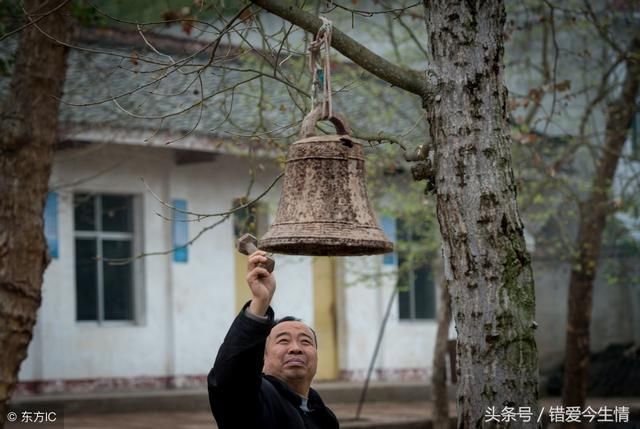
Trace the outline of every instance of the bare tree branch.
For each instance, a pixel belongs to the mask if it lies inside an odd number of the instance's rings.
[[[362,16],[369,17],[379,14],[395,13],[399,13],[406,12],[406,10],[421,5],[422,2],[419,1],[414,3],[407,6],[403,6],[398,8],[390,8],[385,10],[377,11],[364,10],[352,8],[347,7],[339,4],[335,1],[331,1],[331,7],[326,11],[329,12],[337,8],[344,10],[350,13]]]
[[[202,213],[182,210],[175,207],[161,199],[146,183],[142,177],[141,180],[149,193],[160,203],[164,206],[174,211],[192,216],[196,218],[188,221],[197,221],[211,217],[217,217],[230,215],[239,210],[246,208],[255,203],[265,196],[275,185],[279,179],[283,177],[284,173],[279,174],[265,190],[255,198],[242,205],[234,208],[228,211],[215,213]],[[168,220],[171,218],[162,217]]]
[[[619,46],[611,36],[608,33],[604,27],[599,21],[596,14],[593,9],[589,0],[584,0],[583,3],[586,10],[586,14],[596,29],[601,38],[605,41],[618,53],[622,53],[627,50]]]
[[[543,133],[546,134],[549,125],[553,117],[555,111],[557,94],[556,87],[557,70],[559,55],[559,47],[556,35],[555,18],[555,11],[554,7],[548,0],[544,0],[544,2],[548,7],[550,11],[549,14],[549,21],[554,49],[553,71],[551,76],[552,84],[553,89],[552,94],[553,97],[551,107],[551,111],[545,124],[545,127]]]
[[[41,14],[35,19],[31,19],[31,16],[36,15],[33,12],[30,17],[29,15],[26,23],[11,31],[0,36],[0,41],[4,40],[12,35],[20,32],[29,26],[34,24],[38,22],[44,18],[54,13],[66,5],[70,0],[65,0],[51,10]]]
[[[334,28],[332,34],[332,46],[344,55],[369,72],[393,85],[424,98],[435,89],[428,85],[424,75],[417,71],[400,67],[391,63],[368,49],[339,30]],[[310,32],[315,34],[322,25],[322,20],[296,7],[273,0],[250,0],[255,4],[272,13]]]

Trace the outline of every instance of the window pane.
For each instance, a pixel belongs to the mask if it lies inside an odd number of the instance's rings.
[[[105,320],[133,320],[132,271],[132,262],[122,263],[116,261],[110,262],[107,260],[112,259],[130,258],[132,254],[131,249],[131,241],[117,240],[103,240],[103,253],[105,260],[103,264],[104,292],[104,314]]]
[[[398,265],[398,281],[397,285],[399,289],[398,294],[399,316],[401,320],[408,320],[412,319],[411,304],[411,295],[412,291],[411,276],[409,264],[409,253],[407,240],[408,236],[407,232],[404,227],[405,223],[399,218],[396,225],[397,227],[398,241],[397,249]]]
[[[96,227],[95,222],[95,197],[88,194],[74,194],[74,214],[75,230],[84,231],[95,231]]]
[[[411,295],[410,274],[407,268],[407,262],[404,257],[404,252],[399,250],[399,264],[398,281],[397,285],[398,289],[399,319],[411,319]]]
[[[399,319],[403,320],[407,319],[411,319],[410,306],[410,291],[404,288],[399,290],[398,294],[399,304]]]
[[[97,263],[95,259],[96,253],[96,241],[93,239],[75,239],[76,294],[76,314],[77,320],[97,320]]]
[[[415,297],[415,314],[417,319],[431,319],[435,318],[435,289],[431,273],[428,266],[424,265],[416,268],[415,273],[415,281],[414,285]]]
[[[102,198],[102,231],[132,232],[132,198],[129,196],[103,195]]]

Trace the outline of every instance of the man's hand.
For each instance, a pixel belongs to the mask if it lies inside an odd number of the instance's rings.
[[[258,250],[248,257],[247,275],[246,279],[252,294],[252,300],[248,310],[255,315],[260,316],[265,316],[276,288],[275,277],[264,268],[258,265],[267,261],[266,252]]]

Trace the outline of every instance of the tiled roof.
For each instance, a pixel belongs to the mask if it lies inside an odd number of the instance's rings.
[[[189,133],[189,137],[171,144],[175,147],[217,150],[222,146],[254,140],[282,142],[279,138],[295,139],[297,130],[286,126],[302,119],[303,113],[292,101],[289,91],[294,92],[298,104],[304,109],[305,97],[281,82],[268,78],[259,79],[257,73],[251,70],[259,67],[258,55],[247,53],[204,69],[198,75],[198,67],[191,65],[178,68],[164,66],[170,58],[132,44],[108,39],[98,43],[85,41],[83,46],[91,51],[71,50],[60,117],[63,134],[70,139],[89,140],[102,139],[124,143],[162,145]],[[418,99],[360,72],[354,67],[337,65],[334,75],[334,109],[347,117],[353,128],[370,135],[380,133],[401,133],[411,128],[422,114]],[[0,93],[7,91],[9,78],[0,76]],[[0,47],[0,55],[4,55],[16,45],[15,41]],[[191,64],[203,64],[209,59],[205,54],[192,59]],[[283,70],[287,74],[300,73],[304,59],[299,59],[297,69]],[[309,77],[303,73],[302,90],[308,92]],[[182,55],[172,55],[172,61],[180,62],[186,57]],[[413,135],[421,135],[419,127]],[[237,70],[224,70],[220,66]],[[272,68],[265,71],[272,75]]]

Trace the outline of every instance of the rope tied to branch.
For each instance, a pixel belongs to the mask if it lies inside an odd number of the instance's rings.
[[[319,29],[314,39],[310,44],[309,49],[310,54],[309,59],[309,67],[312,74],[312,106],[315,106],[319,91],[321,91],[320,101],[322,104],[322,111],[323,117],[332,117],[331,71],[330,68],[330,52],[332,29],[332,25],[331,21],[324,17],[320,17],[323,23]]]

